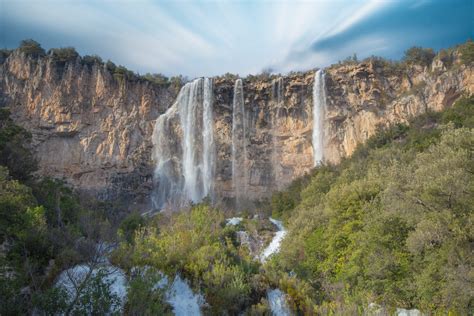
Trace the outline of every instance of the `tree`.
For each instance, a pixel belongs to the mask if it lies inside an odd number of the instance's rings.
[[[473,65],[474,63],[474,41],[471,40],[473,39],[469,39],[466,43],[460,46],[459,51],[461,54],[461,60],[464,64],[469,65]]]
[[[45,55],[45,51],[44,50],[39,43],[31,39],[25,39],[27,40],[22,40],[20,43],[19,50],[27,55],[34,57],[44,56]]]
[[[69,62],[73,62],[80,56],[77,52],[74,47],[65,47],[63,48],[55,48],[50,50],[49,53],[52,57],[53,61],[54,61],[58,64],[63,66],[67,63]]]
[[[10,176],[21,181],[24,181],[31,178],[31,173],[37,169],[37,163],[30,151],[28,149],[28,145],[31,140],[31,134],[21,127],[18,126],[11,120],[9,111],[5,109],[0,109],[0,165],[6,166],[9,170]]]
[[[406,51],[404,56],[403,59],[407,64],[412,64],[424,66],[429,66],[433,60],[436,54],[435,54],[434,50],[430,48],[425,48],[413,46]]]

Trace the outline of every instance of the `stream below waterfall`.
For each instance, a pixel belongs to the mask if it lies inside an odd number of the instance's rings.
[[[108,313],[122,313],[126,301],[128,289],[128,280],[127,276],[123,270],[111,264],[106,254],[98,260],[100,264],[92,266],[84,264],[77,265],[62,272],[55,283],[55,287],[60,287],[65,290],[69,301],[72,301],[77,295],[77,289],[83,287],[82,282],[90,282],[89,278],[94,278],[100,274],[103,280],[110,285],[110,293],[118,299],[118,304],[113,304]],[[160,272],[163,278],[154,286],[157,288],[165,289],[165,299],[171,305],[173,312],[176,316],[201,315],[201,308],[205,303],[204,297],[198,293],[194,293],[187,280],[183,279],[178,273],[174,278],[170,285],[169,278]]]
[[[270,289],[267,293],[267,298],[269,305],[271,311],[274,316],[285,316],[292,315],[287,305],[286,300],[285,294],[279,289]],[[260,261],[263,263],[270,257],[274,254],[279,252],[281,243],[285,236],[287,232],[283,225],[282,221],[277,220],[272,218],[268,218],[278,229],[274,236],[269,245],[265,248],[260,257]]]

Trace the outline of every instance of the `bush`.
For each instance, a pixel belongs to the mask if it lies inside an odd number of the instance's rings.
[[[470,39],[464,44],[459,47],[459,51],[461,54],[461,59],[462,63],[469,66],[474,64],[474,42]]]
[[[81,60],[82,64],[89,66],[98,65],[102,65],[103,63],[102,58],[96,55],[85,55]]]
[[[165,290],[156,286],[162,279],[163,275],[158,271],[150,267],[144,268],[139,268],[135,267],[130,281],[127,296],[127,300],[125,308],[126,310],[126,315],[174,315],[171,311],[171,307],[165,300]]]
[[[402,59],[408,64],[412,64],[424,66],[429,66],[433,60],[435,56],[435,53],[433,49],[429,48],[416,47],[412,47],[405,51],[405,55]]]
[[[45,55],[45,51],[38,42],[35,41],[31,39],[27,39],[20,42],[19,50],[23,53],[30,56],[36,57],[43,56]]]
[[[31,153],[28,149],[29,142],[31,141],[31,134],[21,127],[14,124],[10,117],[10,112],[5,109],[0,109],[0,165],[6,166],[9,170],[9,174],[15,179],[22,181],[27,180],[31,178],[31,173],[37,170],[37,162]]]
[[[51,49],[48,53],[52,56],[53,62],[54,60],[57,64],[64,65],[69,62],[74,62],[79,56],[79,55],[75,49],[76,48],[70,47],[67,47],[63,48],[59,48]]]
[[[169,78],[162,74],[152,74],[148,73],[141,77],[145,80],[158,85],[169,85],[170,83],[170,82]]]
[[[138,77],[134,72],[127,69],[126,67],[122,66],[117,66],[114,70],[113,75],[117,80],[122,81],[126,80],[127,81],[133,81],[137,79],[138,79]]]
[[[127,242],[132,243],[136,231],[145,225],[145,220],[140,214],[136,213],[132,213],[125,218],[120,225],[118,232],[120,236],[126,240]]]

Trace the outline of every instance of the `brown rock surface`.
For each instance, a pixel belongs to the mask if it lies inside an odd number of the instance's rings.
[[[177,91],[171,87],[153,85],[145,81],[123,81],[115,78],[101,66],[85,66],[78,61],[59,67],[49,57],[29,58],[15,50],[0,66],[0,99],[3,106],[9,106],[15,121],[33,133],[33,147],[39,162],[40,174],[65,179],[79,190],[106,200],[122,199],[129,202],[148,203],[152,185],[153,163],[151,155],[151,138],[155,119],[173,104]],[[325,160],[334,163],[353,152],[357,144],[365,141],[379,128],[398,122],[404,122],[412,116],[431,110],[437,111],[450,106],[462,94],[474,94],[473,69],[460,64],[454,52],[454,63],[448,67],[437,57],[430,67],[413,66],[402,70],[377,61],[332,66],[326,70],[327,106],[325,114]],[[312,91],[314,71],[284,76],[281,80],[280,101],[275,96],[277,77],[247,77],[243,81],[247,129],[248,198],[255,199],[268,196],[272,191],[283,188],[295,178],[309,171],[313,166],[312,139]],[[214,97],[215,139],[217,151],[216,191],[218,197],[232,197],[232,165],[231,161],[233,78],[214,78]]]

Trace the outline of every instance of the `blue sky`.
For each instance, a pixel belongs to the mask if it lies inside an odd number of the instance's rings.
[[[140,73],[159,72],[169,75],[183,74],[190,77],[218,75],[228,72],[242,75],[259,73],[262,69],[270,67],[279,72],[308,69],[326,66],[355,53],[360,57],[375,55],[396,59],[400,58],[405,50],[414,45],[439,49],[461,43],[474,36],[474,0],[384,0],[252,1],[170,1],[137,0],[133,1],[117,0],[0,0],[0,45],[3,49],[16,47],[21,39],[32,38],[40,42],[45,48],[73,46],[82,54],[96,54]]]

